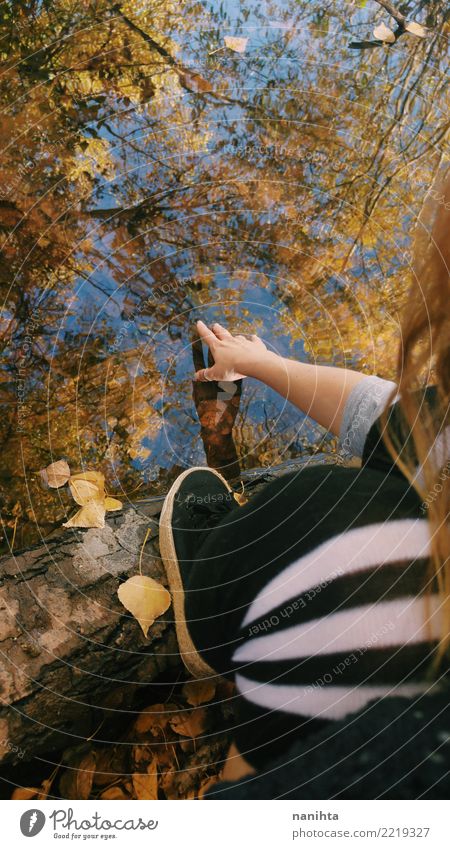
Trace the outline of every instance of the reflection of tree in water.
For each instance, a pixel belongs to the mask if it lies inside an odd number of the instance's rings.
[[[72,467],[101,466],[118,492],[163,491],[174,472],[186,463],[204,461],[192,393],[190,339],[195,318],[222,319],[244,332],[252,326],[281,353],[392,374],[396,315],[408,281],[408,254],[414,221],[431,178],[447,148],[447,24],[443,1],[426,4],[431,35],[426,41],[404,36],[391,48],[350,50],[351,39],[370,37],[374,22],[387,18],[374,2],[350,11],[347,3],[278,2],[268,8],[258,3],[240,3],[239,21],[219,5],[160,4],[155,11],[135,2],[122,3],[121,10],[104,2],[60,3],[11,3],[2,5],[1,135],[0,274],[4,307],[2,333],[5,356],[2,387],[2,515],[10,529],[20,516],[16,546],[27,540],[19,532],[36,522],[45,533],[65,509],[36,485],[35,470],[62,455],[70,458]],[[249,380],[244,387],[234,435],[242,465],[253,466],[292,456],[322,436]],[[250,43],[244,55],[221,49],[224,33],[248,34]],[[417,15],[417,3],[401,7]]]

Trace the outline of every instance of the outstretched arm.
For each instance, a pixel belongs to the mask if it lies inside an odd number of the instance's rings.
[[[197,380],[232,381],[247,376],[255,378],[269,386],[332,433],[339,436],[343,413],[350,393],[357,383],[366,378],[365,374],[349,369],[327,366],[319,366],[293,361],[269,351],[261,340],[255,335],[248,339],[242,336],[233,336],[227,329],[216,323],[210,329],[200,320],[196,325],[200,337],[208,346],[214,359],[214,366],[198,371],[195,376]]]

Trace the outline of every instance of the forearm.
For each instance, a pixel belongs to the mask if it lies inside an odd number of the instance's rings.
[[[247,367],[246,373],[268,385],[306,414],[335,435],[339,436],[344,409],[348,398],[355,385],[366,377],[363,373],[348,369],[329,366],[318,366],[286,359],[270,352],[267,352]]]

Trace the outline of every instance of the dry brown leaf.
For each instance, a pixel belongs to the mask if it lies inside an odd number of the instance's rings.
[[[241,506],[245,505],[248,501],[247,497],[245,496],[244,492],[239,493],[234,491],[233,496],[237,503]]]
[[[61,777],[60,786],[60,792],[66,798],[75,800],[88,799],[92,789],[96,766],[96,759],[95,752],[93,751],[86,754],[80,761],[78,765],[66,770]]]
[[[146,638],[149,629],[157,617],[166,612],[171,603],[170,593],[158,582],[147,576],[135,575],[120,585],[117,592],[119,599],[126,609],[130,611],[139,623]]]
[[[418,23],[414,21],[405,23],[405,28],[407,32],[421,38],[425,38],[429,36],[430,30]]]
[[[95,483],[82,479],[76,479],[72,477],[69,480],[69,485],[70,491],[75,502],[81,506],[85,506],[91,500],[103,500],[103,493]]]
[[[214,776],[208,778],[201,783],[198,792],[198,799],[203,799],[204,795],[210,788],[216,784],[221,780],[221,774]]]
[[[41,786],[39,790],[38,799],[40,800],[44,800],[48,798],[49,792],[52,786],[53,782],[53,778],[51,776],[50,778],[43,780]]]
[[[17,787],[13,792],[10,799],[19,800],[28,800],[37,798],[40,792],[40,789],[35,787]]]
[[[244,53],[246,49],[248,42],[248,38],[225,36],[224,41],[226,47],[232,50],[239,53]]]
[[[45,485],[49,486],[51,488],[58,488],[66,484],[70,477],[70,469],[68,463],[64,460],[58,460],[40,471],[41,478]]]
[[[107,511],[116,511],[122,509],[123,505],[121,501],[112,497],[108,496],[105,499],[105,507]]]
[[[188,703],[193,706],[196,707],[213,699],[216,687],[214,683],[206,679],[201,680],[194,680],[186,682],[183,686],[182,691]]]
[[[160,782],[161,788],[168,799],[176,797],[177,781],[177,776],[178,774],[176,768],[172,766],[161,774]]]
[[[394,32],[387,26],[383,23],[374,28],[373,35],[376,39],[385,43],[394,43],[396,39]]]
[[[198,737],[205,730],[206,712],[204,708],[197,708],[188,714],[184,713],[181,713],[170,720],[170,725],[175,732],[180,735],[192,738]]]
[[[99,798],[107,800],[125,800],[129,799],[129,797],[120,786],[116,785],[116,786],[111,787],[102,792]]]
[[[92,499],[73,516],[67,522],[63,523],[63,527],[96,528],[101,528],[105,527],[105,514],[106,512],[103,499]]]
[[[156,736],[162,730],[167,727],[174,713],[179,711],[179,706],[173,703],[158,703],[150,706],[140,713],[134,725],[134,731],[139,734],[145,734],[149,731]]]
[[[133,788],[136,798],[142,800],[156,800],[158,797],[158,786],[157,763],[155,758],[148,766],[146,773],[133,773],[132,778]]]

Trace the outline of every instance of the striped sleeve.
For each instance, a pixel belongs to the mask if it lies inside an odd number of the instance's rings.
[[[292,732],[304,734],[354,713],[375,699],[391,695],[411,696],[423,692],[432,651],[440,634],[441,620],[438,596],[433,586],[431,596],[418,595],[418,588],[427,584],[429,545],[428,522],[424,519],[403,519],[351,529],[331,538],[284,569],[255,597],[241,626],[246,635],[233,656],[239,701],[235,742],[243,755],[257,769],[292,742]]]

